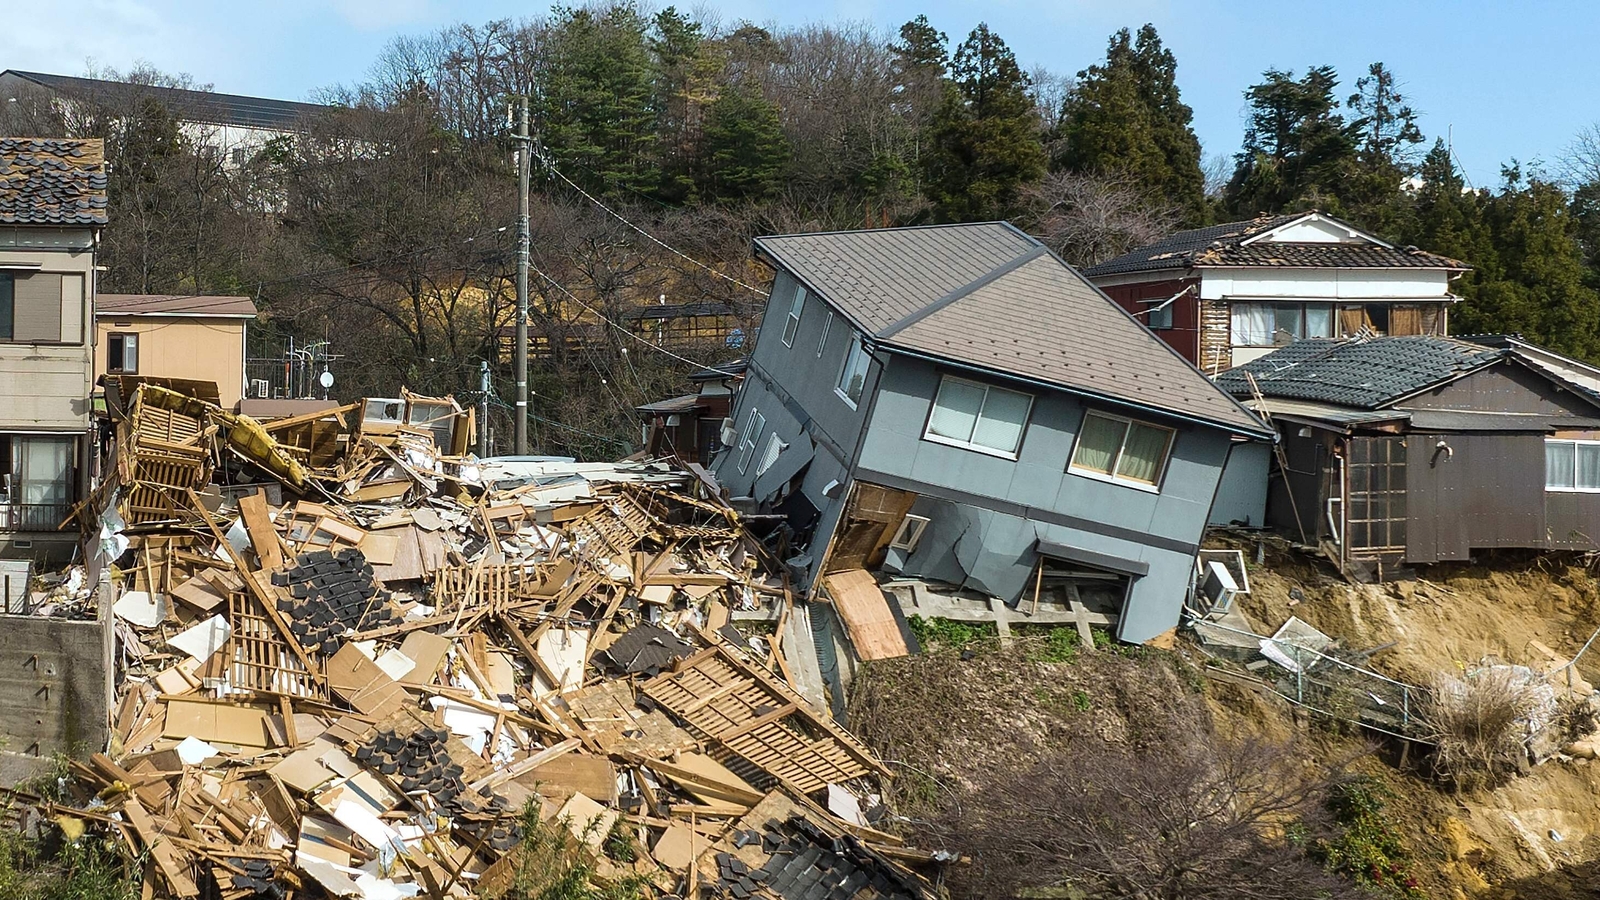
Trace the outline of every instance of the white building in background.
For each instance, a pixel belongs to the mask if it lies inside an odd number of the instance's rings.
[[[198,144],[215,147],[223,152],[225,164],[233,168],[241,167],[274,138],[304,132],[312,121],[333,108],[324,105],[204,91],[152,86],[125,82],[15,70],[0,71],[0,103],[18,102],[30,96],[41,96],[55,103],[68,105],[105,103],[119,106],[142,97],[156,100],[177,118],[186,137]]]

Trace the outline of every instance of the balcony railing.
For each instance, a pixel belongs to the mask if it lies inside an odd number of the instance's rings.
[[[54,531],[65,520],[71,509],[71,504],[59,503],[14,503],[0,502],[0,532],[43,531]]]

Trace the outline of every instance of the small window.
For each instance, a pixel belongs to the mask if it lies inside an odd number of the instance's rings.
[[[1158,484],[1169,452],[1174,431],[1164,427],[1094,412],[1085,413],[1083,425],[1068,469],[1077,474],[1152,487]]]
[[[752,408],[747,415],[744,428],[740,438],[740,452],[738,468],[741,475],[747,471],[761,432],[764,428],[766,418],[756,409]]]
[[[834,318],[834,313],[830,309],[827,313],[819,340],[816,352],[817,358],[821,358],[824,352]]]
[[[930,520],[926,517],[912,514],[907,514],[902,520],[890,544],[891,548],[904,551],[908,553],[914,552],[918,543]]]
[[[246,150],[242,147],[235,147],[230,150],[231,161],[234,166],[243,166],[246,160]]]
[[[14,314],[15,276],[8,273],[0,273],[0,340],[14,340]]]
[[[1015,458],[1031,407],[1033,396],[946,375],[941,381],[924,435],[925,439],[998,455]]]
[[[1162,300],[1150,307],[1145,317],[1148,327],[1153,330],[1168,330],[1173,328],[1173,310],[1175,303]]]
[[[855,336],[844,361],[835,392],[853,408],[857,406],[862,395],[870,357],[863,346],[859,336]]]
[[[1546,469],[1546,488],[1550,491],[1577,492],[1600,492],[1600,441],[1587,441],[1547,439],[1545,443]]]
[[[765,474],[777,460],[783,451],[788,445],[781,441],[778,435],[775,431],[770,437],[757,465],[756,474],[758,478]]]
[[[107,372],[114,374],[138,374],[138,333],[110,333],[107,339]]]
[[[806,297],[806,291],[802,286],[796,285],[788,315],[784,325],[782,336],[783,344],[787,347],[792,347],[797,334],[803,311]]]

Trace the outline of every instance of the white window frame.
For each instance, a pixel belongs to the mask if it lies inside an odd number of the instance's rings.
[[[1005,459],[1018,460],[1021,447],[1025,439],[1035,398],[1031,393],[993,386],[983,382],[946,374],[942,376],[926,421],[922,438],[930,442],[961,448]],[[990,391],[1002,391],[1026,397],[1029,402],[1021,423],[1015,448],[1010,451],[1004,451],[984,445],[938,435],[932,432],[933,416],[947,382],[957,382],[984,389],[985,396],[977,414],[980,421],[988,399]]]
[[[1177,429],[1147,421],[1096,410],[1086,410],[1083,423],[1074,439],[1068,467],[1070,473],[1078,476],[1159,494],[1176,439]],[[1135,424],[1167,432],[1167,440],[1156,470],[1156,481],[1152,483],[1116,474],[1121,462],[1131,428]],[[1111,462],[1109,474],[1077,466],[1076,461],[1089,416],[1126,423],[1129,427],[1124,431],[1122,442]]]
[[[914,552],[930,521],[928,517],[912,514],[905,514],[890,543],[890,548],[904,551],[909,554]]]
[[[803,313],[807,291],[803,286],[797,283],[789,312],[785,321],[781,338],[784,346],[792,348],[798,332]]]
[[[853,335],[851,344],[844,357],[839,374],[836,380],[835,393],[853,410],[858,409],[858,401],[851,398],[845,389],[846,379],[851,370],[851,362],[859,355],[862,361],[861,373],[863,381],[862,388],[864,394],[867,374],[870,370],[871,359],[859,335]]]
[[[1581,445],[1595,446],[1600,444],[1600,440],[1593,440],[1558,438],[1545,438],[1545,446],[1552,444],[1565,444],[1573,446],[1574,462],[1574,487],[1550,486],[1550,473],[1546,462],[1546,473],[1545,491],[1559,493],[1600,493],[1600,486],[1594,487],[1582,487],[1576,486],[1577,459],[1577,447]]]
[[[823,355],[835,316],[831,308],[827,313],[819,340],[816,352],[816,357],[820,359]]]
[[[740,437],[738,471],[742,474],[747,473],[751,461],[761,433],[765,426],[765,417],[753,406],[746,417],[745,425]]]

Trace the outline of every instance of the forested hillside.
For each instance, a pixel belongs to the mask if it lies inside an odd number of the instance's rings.
[[[461,25],[392,42],[360,84],[331,87],[322,99],[339,107],[302,137],[281,139],[236,166],[183,130],[157,100],[135,97],[67,112],[43,103],[13,103],[0,113],[0,133],[107,137],[112,195],[103,291],[250,294],[267,313],[255,332],[263,346],[284,338],[333,341],[342,395],[475,389],[479,359],[494,359],[496,394],[507,401],[516,205],[510,98],[529,96],[538,144],[533,212],[533,326],[547,347],[535,361],[535,439],[541,451],[616,456],[638,439],[632,406],[679,392],[690,368],[741,353],[723,338],[662,352],[625,332],[626,313],[642,304],[726,303],[747,334],[758,322],[765,274],[749,258],[749,238],[764,233],[1006,218],[1035,233],[1076,264],[1091,264],[1177,228],[1313,207],[1352,220],[1401,245],[1412,244],[1469,262],[1452,325],[1457,332],[1516,332],[1565,352],[1600,362],[1600,141],[1576,135],[1568,158],[1539,167],[1507,161],[1499,185],[1467,184],[1441,137],[1421,134],[1400,74],[1375,61],[1364,73],[1340,73],[1311,59],[1298,71],[1268,70],[1241,90],[1249,114],[1238,147],[1201,147],[1182,97],[1180,64],[1151,25],[1110,35],[1105,55],[1072,74],[1027,69],[986,24],[947,34],[921,16],[889,34],[855,22],[774,29],[743,22],[700,21],[680,11],[619,4],[557,9],[543,18]],[[187,85],[187,78],[146,70],[109,76],[151,85]]]

